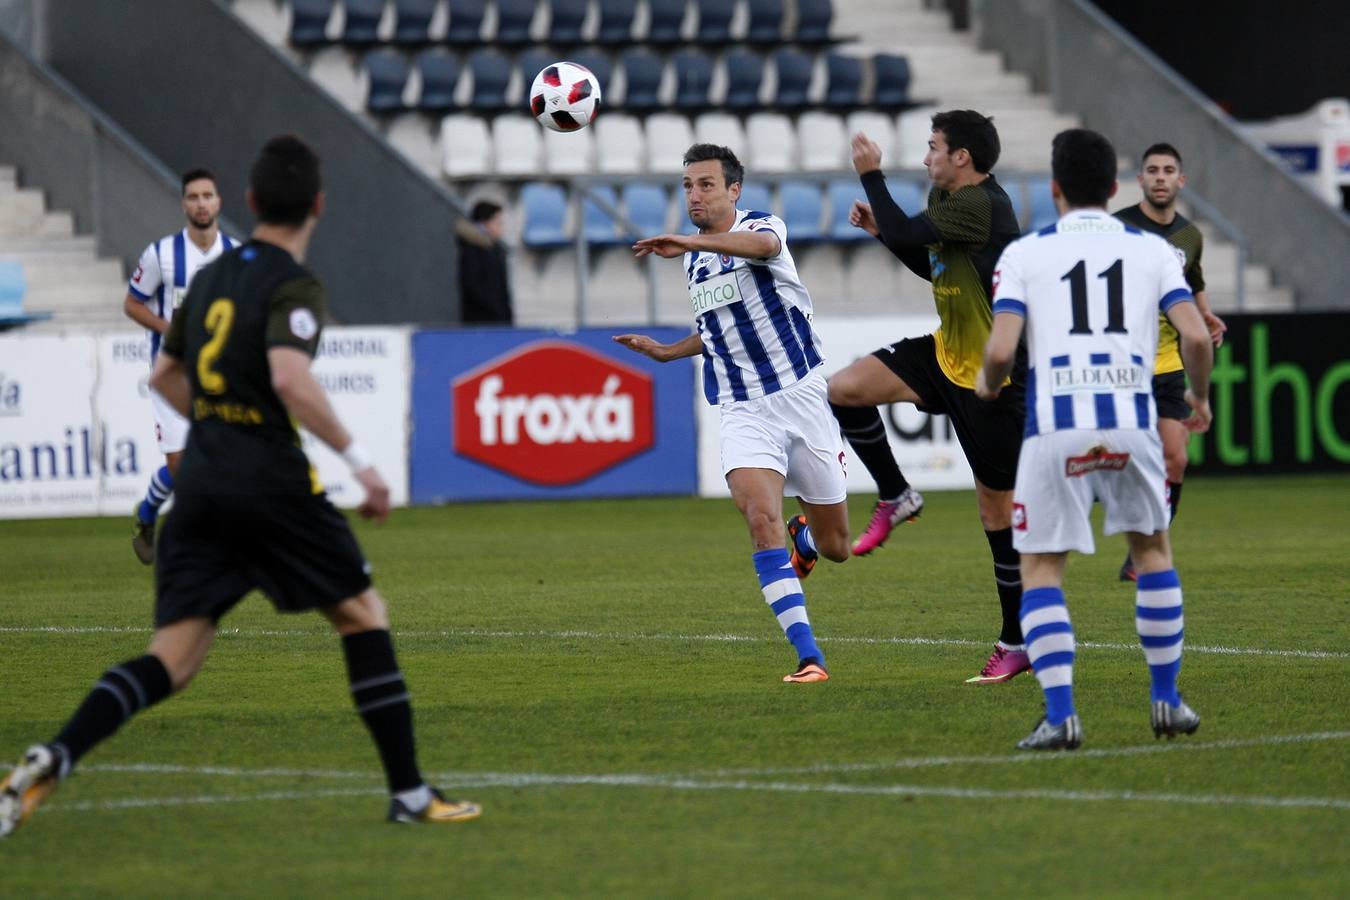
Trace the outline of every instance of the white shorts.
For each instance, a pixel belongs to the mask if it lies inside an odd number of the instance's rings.
[[[181,452],[185,449],[190,422],[182,416],[162,397],[153,389],[149,391],[159,451],[164,454]]]
[[[780,392],[751,400],[722,403],[720,407],[721,461],[724,474],[738,468],[761,468],[774,470],[785,476],[785,496],[796,496],[809,503],[827,505],[843,502],[846,498],[843,443],[839,427],[828,405],[826,378],[818,368],[805,378]]]
[[[1160,439],[1155,430],[1065,430],[1027,438],[1022,444],[1014,489],[1013,546],[1022,553],[1095,552],[1090,515],[1094,500],[1102,502],[1105,513],[1103,533],[1109,535],[1130,531],[1149,535],[1167,529],[1169,522],[1165,469]]]

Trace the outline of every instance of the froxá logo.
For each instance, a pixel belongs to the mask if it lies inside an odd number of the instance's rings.
[[[452,387],[454,452],[530,483],[551,486],[569,485],[588,479],[650,448],[653,443],[654,388],[650,376],[580,345],[557,341],[541,341],[522,346],[454,380]]]

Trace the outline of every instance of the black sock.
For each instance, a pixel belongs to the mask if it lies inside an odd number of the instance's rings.
[[[1012,529],[1010,527],[996,531],[986,531],[986,535],[994,560],[994,576],[1002,610],[1002,627],[999,639],[1005,644],[1018,645],[1024,643],[1020,620],[1020,608],[1022,589],[1020,570],[1020,554],[1014,548],[1012,542]]]
[[[343,636],[343,646],[353,698],[359,714],[373,737],[383,764],[391,794],[417,788],[423,783],[416,761],[411,705],[406,685],[398,667],[389,631],[380,629]]]
[[[1174,520],[1178,510],[1183,484],[1182,482],[1174,482],[1168,481],[1168,498],[1170,510],[1169,515],[1169,523]]]
[[[830,403],[831,409],[840,426],[843,435],[875,481],[880,499],[892,500],[898,497],[909,485],[902,473],[890,448],[881,415],[876,407],[847,407]]]
[[[168,697],[172,692],[171,678],[163,664],[155,655],[146,655],[110,667],[95,685],[72,717],[52,742],[63,755],[62,774],[66,774],[75,763],[96,745],[112,735],[131,717]]]

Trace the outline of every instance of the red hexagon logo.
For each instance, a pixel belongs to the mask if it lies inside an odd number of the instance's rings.
[[[453,446],[456,453],[535,485],[556,486],[576,484],[649,449],[653,443],[654,397],[651,377],[584,346],[561,341],[541,341],[524,345],[455,379],[451,387]]]

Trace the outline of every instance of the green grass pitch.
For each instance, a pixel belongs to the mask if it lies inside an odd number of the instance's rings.
[[[280,617],[257,595],[230,614],[204,671],[188,691],[140,717],[96,751],[31,822],[0,846],[4,896],[569,897],[977,896],[1012,891],[1050,896],[1342,895],[1350,876],[1350,476],[1190,480],[1173,537],[1187,605],[1182,691],[1205,720],[1195,737],[1156,742],[1148,725],[1146,668],[1133,631],[1133,587],[1116,581],[1124,540],[1099,538],[1097,556],[1071,559],[1066,590],[1078,638],[1077,699],[1087,741],[1076,754],[1026,755],[1012,750],[1040,716],[1040,690],[1030,675],[993,688],[967,686],[997,635],[997,603],[972,493],[933,493],[918,524],[902,526],[882,552],[838,566],[823,561],[806,585],[809,610],[834,678],[822,686],[779,683],[796,660],[758,592],[744,527],[729,500],[678,499],[475,505],[397,511],[385,527],[357,526],[392,612],[397,647],[414,696],[422,767],[450,792],[485,804],[481,821],[431,828],[389,826],[374,748],[350,706],[338,641],[316,615]],[[106,666],[142,652],[149,634],[152,577],[131,556],[129,522],[107,519],[0,522],[0,755],[8,762],[33,740],[50,738]],[[872,497],[852,499],[854,530],[865,522]]]

